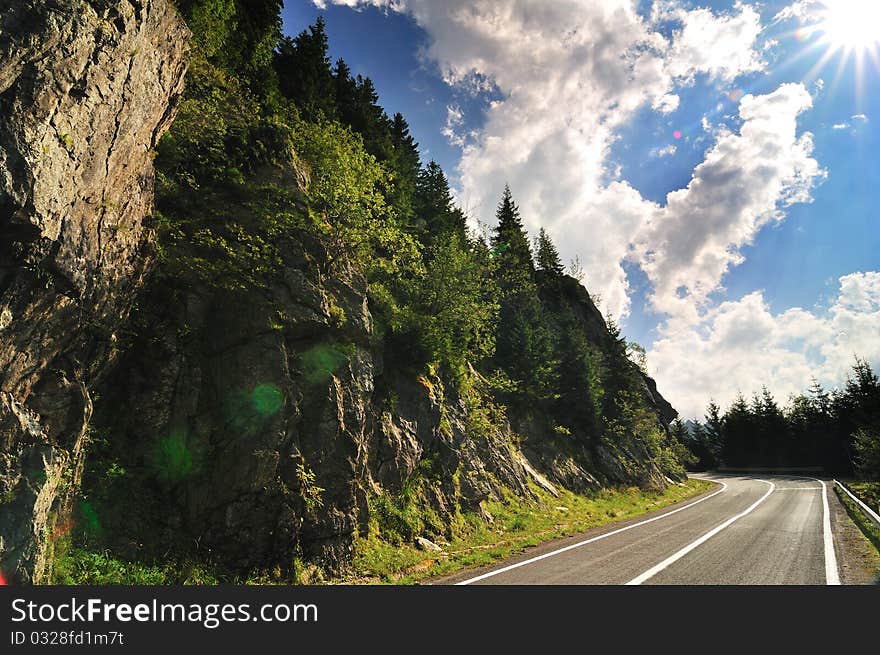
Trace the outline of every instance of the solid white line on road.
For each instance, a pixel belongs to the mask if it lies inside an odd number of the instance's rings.
[[[711,494],[689,504],[658,516],[588,539],[508,566],[459,582],[455,586],[468,585],[536,562],[580,547],[626,531],[667,517],[692,507],[722,493],[728,488],[726,482],[718,481],[722,485],[721,489]]]
[[[823,516],[824,553],[825,563],[826,585],[841,585],[840,581],[833,541],[830,518],[830,510],[827,495],[827,491],[825,482],[814,478],[809,478],[820,482],[822,488]]]
[[[750,513],[762,503],[773,493],[775,486],[773,483],[765,480],[757,480],[769,485],[769,490],[757,501],[745,510],[724,522],[695,541],[632,580],[625,584],[630,585],[640,585],[656,575],[732,524],[736,521]]]

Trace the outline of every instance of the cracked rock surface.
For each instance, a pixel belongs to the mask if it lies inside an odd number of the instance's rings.
[[[55,516],[63,516],[64,492],[77,486],[84,438],[92,410],[91,389],[113,359],[116,328],[125,320],[131,299],[150,263],[145,248],[151,237],[144,221],[152,209],[154,176],[151,151],[173,119],[185,75],[188,30],[166,0],[17,0],[5,4],[0,17],[0,569],[8,580],[36,583],[44,579]]]

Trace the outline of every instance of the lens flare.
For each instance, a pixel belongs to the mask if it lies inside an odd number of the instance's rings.
[[[676,129],[673,133],[673,138],[677,140],[681,139],[683,135],[681,131]]]
[[[161,438],[155,443],[153,451],[153,465],[160,478],[173,482],[178,482],[189,476],[194,467],[193,457],[189,446],[186,431],[181,429],[175,429],[167,437]]]
[[[270,416],[276,414],[282,406],[284,398],[283,393],[277,386],[270,384],[261,384],[254,389],[251,400],[254,410],[262,416]]]

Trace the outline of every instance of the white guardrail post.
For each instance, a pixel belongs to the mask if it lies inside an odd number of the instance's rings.
[[[833,479],[834,483],[838,485],[849,497],[859,505],[862,510],[872,521],[880,529],[880,515],[869,507],[868,505],[858,498],[842,483],[836,479]]]

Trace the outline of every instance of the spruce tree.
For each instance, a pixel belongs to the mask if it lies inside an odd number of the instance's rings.
[[[505,190],[496,212],[497,223],[492,239],[493,254],[498,260],[498,278],[502,291],[507,294],[515,294],[529,287],[532,283],[535,271],[528,239],[518,208],[513,198],[509,186],[505,186]]]
[[[420,172],[420,157],[417,143],[411,134],[408,123],[401,114],[397,112],[390,123],[390,132],[392,152],[392,157],[389,164],[393,177],[393,187],[390,200],[392,205],[397,209],[398,215],[407,225],[412,221],[415,209],[415,198],[418,176]]]
[[[464,240],[466,229],[464,214],[455,206],[447,179],[442,169],[433,159],[418,174],[414,204],[417,224],[421,226],[425,232],[425,240],[430,241],[432,237],[442,237],[453,232]]]
[[[336,118],[335,81],[333,77],[328,53],[329,48],[324,19],[319,16],[315,24],[294,38],[286,37],[281,39],[275,58],[275,67],[278,77],[279,88],[283,96],[293,100],[307,119],[314,120],[323,115],[328,118]]]
[[[540,228],[539,235],[537,241],[537,266],[538,270],[554,278],[562,277],[564,270],[558,251],[544,228]]]

